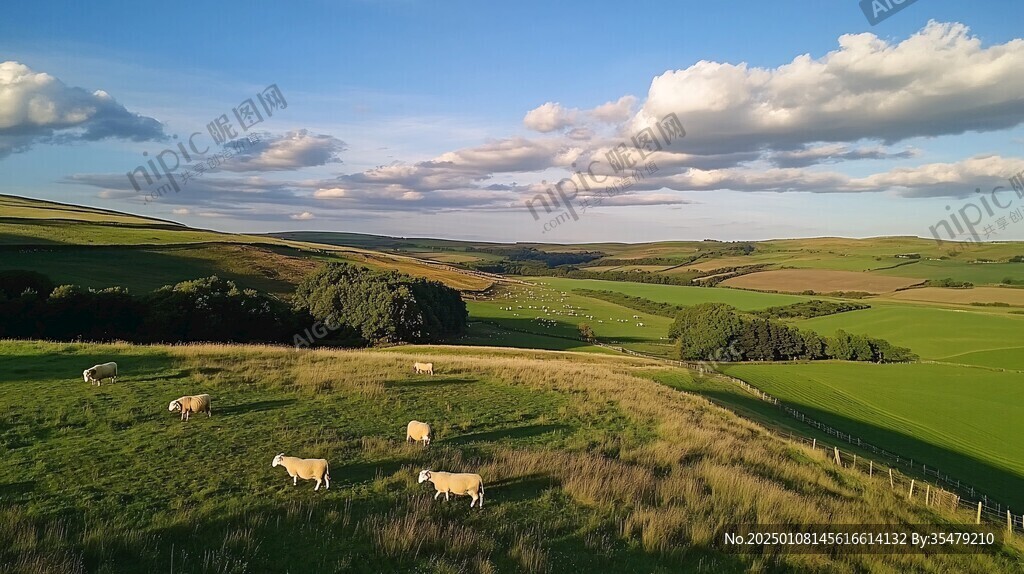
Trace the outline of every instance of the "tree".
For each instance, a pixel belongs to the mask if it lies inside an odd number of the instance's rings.
[[[336,323],[344,331],[354,332],[366,343],[439,342],[464,333],[468,316],[465,304],[458,291],[439,282],[413,277],[393,271],[381,272],[342,263],[330,263],[320,268],[302,281],[295,292],[295,308],[312,316],[315,320]]]
[[[723,303],[702,303],[684,309],[676,318],[669,330],[669,336],[678,339],[677,350],[680,358],[686,360],[714,360],[717,352],[721,356],[721,350],[729,347],[740,334],[742,323],[734,308]]]
[[[596,338],[595,334],[592,327],[589,323],[579,323],[578,328],[579,334],[581,339],[588,342],[594,342]]]

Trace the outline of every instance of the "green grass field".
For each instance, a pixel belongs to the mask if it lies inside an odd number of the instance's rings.
[[[1003,368],[1018,368],[1021,364],[1021,352],[1024,348],[1020,335],[1024,330],[1024,316],[1004,313],[989,313],[982,311],[937,308],[920,305],[906,305],[872,302],[872,309],[817,318],[796,322],[799,327],[812,329],[822,334],[830,335],[840,328],[849,332],[883,338],[895,344],[908,347],[925,359]]]
[[[787,365],[734,365],[724,369],[728,374],[741,378],[805,412],[809,416],[880,447],[926,463],[949,475],[962,479],[1014,508],[1024,508],[1024,443],[1019,438],[1024,429],[1024,420],[1020,415],[1024,406],[1024,373],[1002,372],[979,368],[931,364],[907,364],[885,365],[845,363]]]
[[[951,278],[957,281],[967,281],[978,285],[1002,283],[1003,279],[1024,280],[1024,263],[970,263],[966,261],[958,261],[944,260],[940,261],[922,260],[916,263],[891,269],[876,272],[881,274],[928,279],[936,279]]]
[[[373,572],[692,572],[805,571],[856,572],[895,569],[904,572],[964,571],[1011,572],[1021,564],[1020,547],[998,556],[742,555],[724,553],[716,544],[722,528],[739,521],[816,523],[832,521],[902,523],[968,520],[903,502],[888,487],[857,472],[835,469],[821,454],[772,438],[755,426],[705,402],[639,376],[659,367],[645,361],[593,355],[407,347],[396,351],[302,352],[281,348],[213,346],[160,347],[1,342],[5,368],[0,373],[0,439],[5,455],[0,471],[0,572],[102,572],[170,571],[229,573],[302,570]],[[467,498],[434,501],[431,485],[415,483],[420,468],[480,472],[486,484],[485,507],[471,510]],[[294,487],[283,469],[269,466],[274,454],[282,451],[295,456],[327,458],[331,463],[332,488],[314,493],[311,481]],[[211,393],[214,415],[183,422],[165,406],[180,394]],[[112,358],[120,361],[119,382],[92,388],[80,380],[81,366]],[[433,422],[436,437],[429,449],[404,443],[404,424],[412,418]],[[432,360],[438,373],[432,377],[411,375],[413,360]]]

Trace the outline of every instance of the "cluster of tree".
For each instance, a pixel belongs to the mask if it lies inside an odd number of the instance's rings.
[[[645,258],[629,259],[621,259],[607,258],[598,260],[594,262],[596,265],[605,266],[622,266],[629,265],[633,266],[640,265],[652,265],[675,266],[689,264],[703,257],[700,253],[689,257],[679,258],[649,257]]]
[[[871,308],[866,304],[847,302],[834,302],[816,299],[794,303],[789,305],[771,307],[752,312],[755,315],[763,318],[786,319],[805,319]]]
[[[929,279],[923,284],[928,287],[936,287],[949,288],[966,289],[975,287],[973,283],[966,281],[959,281],[946,277],[948,278],[936,279]]]
[[[1008,262],[1013,263],[1024,263],[1024,255],[1016,255],[1016,256],[1009,257]]]
[[[582,289],[575,289],[574,292],[584,296],[599,299],[642,312],[672,318],[676,317],[685,307],[667,303],[654,301],[646,298],[633,296],[614,291]]]
[[[106,341],[119,340],[142,343],[209,341],[273,343],[290,342],[291,336],[308,318],[295,313],[287,304],[250,289],[240,289],[233,282],[213,277],[166,286],[140,297],[133,296],[121,287],[94,290],[75,285],[62,285],[47,291],[43,280],[38,280],[37,286],[24,289],[16,296],[10,296],[21,287],[26,274],[15,277],[0,277],[0,337]]]
[[[439,282],[409,276],[393,271],[379,272],[342,263],[329,263],[303,280],[296,290],[295,301],[296,309],[307,313],[317,321],[340,326],[355,333],[365,341],[372,344],[405,342],[418,343],[441,341],[462,334],[466,328],[468,316],[466,306],[458,291]]]
[[[477,251],[501,256],[510,261],[517,262],[536,262],[541,263],[545,266],[551,268],[569,265],[577,265],[587,263],[602,258],[606,254],[599,252],[549,252],[530,247],[489,247],[474,249]]]
[[[47,276],[31,272],[0,273],[0,337],[103,341],[118,340],[141,343],[180,342],[295,343],[302,337],[304,343],[346,346],[404,342],[436,342],[461,334],[466,328],[467,310],[458,291],[442,284],[393,272],[379,272],[342,264],[328,265],[303,280],[294,305],[215,276],[162,287],[137,298],[121,287],[95,290],[67,284],[55,288]]]
[[[907,362],[918,358],[909,349],[895,346],[883,340],[838,331],[834,337],[823,337],[811,331],[802,331],[771,319],[743,314],[731,306],[720,303],[703,303],[686,308],[676,318],[669,330],[669,337],[676,339],[676,352],[682,360],[729,360],[734,361],[751,360],[762,361],[799,359],[808,360],[832,359],[881,362]]]
[[[507,261],[497,262],[477,262],[465,264],[467,268],[480,271],[507,275],[530,276],[543,276],[564,277],[576,279],[594,279],[656,284],[691,286],[691,280],[697,274],[659,274],[642,271],[615,271],[597,272],[570,266],[552,268],[534,263],[519,263]]]

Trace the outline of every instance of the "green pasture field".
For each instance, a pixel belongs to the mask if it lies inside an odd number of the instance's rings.
[[[150,347],[0,341],[0,449],[0,572],[267,572],[271,571],[481,573],[591,571],[608,572],[895,571],[906,572],[965,571],[1013,572],[1022,564],[1019,544],[995,556],[829,555],[797,554],[773,557],[725,553],[717,543],[726,525],[743,521],[821,523],[839,516],[850,522],[898,524],[970,519],[907,503],[878,480],[835,467],[817,452],[770,437],[756,426],[699,399],[637,376],[658,367],[648,362],[622,357],[441,347],[408,347],[385,351],[297,351],[285,348],[207,345]],[[416,484],[422,468],[480,473],[486,487],[484,508],[470,510],[467,497],[435,500],[431,484]],[[315,492],[307,480],[294,487],[285,470],[269,464],[277,452],[330,461],[331,489]],[[213,416],[198,415],[185,423],[166,409],[170,399],[201,392],[213,396]],[[117,359],[122,375],[116,383],[93,387],[80,380],[82,367]],[[404,424],[413,418],[433,423],[435,437],[430,447],[404,443]],[[411,363],[419,359],[434,362],[435,376],[412,375]]]
[[[743,379],[799,409],[809,416],[884,449],[924,463],[972,485],[1014,509],[1024,509],[1024,441],[1019,440],[1024,428],[1024,373],[994,371],[989,369],[938,364],[898,364],[884,365],[832,362],[807,364],[733,365],[723,369],[728,374]]]
[[[977,365],[998,368],[1021,368],[1024,351],[1024,315],[986,312],[982,310],[938,308],[921,305],[903,305],[867,300],[873,308],[849,313],[844,313],[794,322],[797,326],[813,330],[823,335],[832,335],[838,329],[885,339],[894,344],[910,348],[924,359]]]

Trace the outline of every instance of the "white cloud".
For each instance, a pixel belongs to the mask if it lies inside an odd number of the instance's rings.
[[[189,215],[191,212],[191,210],[187,208],[177,208],[172,210],[173,215]]]
[[[345,143],[333,136],[321,134],[312,134],[305,130],[289,131],[281,136],[268,136],[247,148],[220,166],[219,169],[238,172],[296,170],[301,168],[318,166],[340,161],[338,154],[346,149]],[[240,148],[246,140],[240,140]]]
[[[69,87],[58,79],[48,74],[34,71],[26,65],[13,61],[0,62],[0,158],[12,153],[23,152],[36,143],[58,144],[79,141],[94,141],[109,138],[118,138],[136,141],[163,140],[166,136],[159,121],[129,111],[101,89],[91,93],[79,87]]]
[[[560,130],[574,123],[579,113],[578,109],[567,109],[560,104],[555,102],[548,102],[528,112],[523,119],[524,125],[529,129],[543,133]]]
[[[308,211],[303,212],[298,214],[289,215],[290,219],[294,220],[298,220],[302,221],[311,220],[315,218],[314,214]]]

